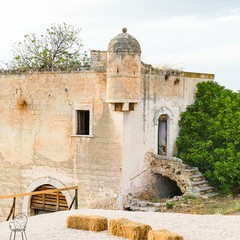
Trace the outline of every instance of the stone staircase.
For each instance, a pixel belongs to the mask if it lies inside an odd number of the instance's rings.
[[[198,169],[197,167],[191,167],[183,163],[181,159],[173,157],[169,157],[157,155],[153,153],[149,153],[150,163],[152,173],[160,174],[167,177],[176,182],[181,191],[185,195],[190,195],[196,197],[206,196],[209,197],[216,195],[213,191],[213,187],[210,186],[207,181]]]
[[[193,187],[193,190],[196,190],[197,187],[199,189],[199,193],[200,195],[213,196],[217,194],[215,193],[213,193],[213,187],[209,185],[208,181],[205,179],[201,172],[199,172],[198,168],[194,168],[193,170],[192,168],[192,175],[189,176],[191,183],[190,185]]]
[[[180,207],[188,207],[188,204],[185,203],[184,195],[196,198],[200,197],[206,199],[214,196],[218,194],[214,192],[214,188],[209,185],[207,181],[197,167],[192,167],[188,165],[183,163],[181,159],[173,157],[161,156],[149,151],[145,157],[146,162],[149,162],[151,172],[167,177],[176,182],[177,185],[180,189],[183,194],[183,196],[176,196],[172,198],[168,199],[164,199],[160,202],[155,203],[148,201],[144,201],[134,198],[129,199],[129,201],[125,204],[124,209],[131,211],[154,211],[165,212],[170,204],[168,204],[174,201],[180,203]]]
[[[176,182],[178,186],[183,194],[183,196],[176,196],[172,198],[168,199],[162,199],[162,202],[155,203],[148,201],[144,201],[134,198],[130,199],[124,207],[125,210],[134,211],[155,211],[164,212],[168,210],[168,206],[172,202],[178,202],[182,208],[188,207],[188,203],[186,205],[184,196],[190,196],[196,198],[201,197],[205,199],[217,195],[217,193],[213,192],[214,188],[208,184],[208,181],[204,177],[197,167],[192,167],[185,164],[179,158],[163,156],[155,154],[152,152],[148,152],[145,157],[145,160],[150,163],[151,172],[167,177]]]

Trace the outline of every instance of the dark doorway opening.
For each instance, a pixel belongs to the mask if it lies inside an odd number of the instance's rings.
[[[155,180],[155,182],[153,186],[155,191],[158,198],[172,198],[176,196],[180,196],[183,195],[183,194],[180,189],[177,185],[177,183],[169,178],[161,175],[159,174],[154,174]]]
[[[166,156],[167,155],[167,151],[168,145],[167,147],[168,125],[168,116],[166,114],[162,114],[159,118],[158,129],[158,154]]]

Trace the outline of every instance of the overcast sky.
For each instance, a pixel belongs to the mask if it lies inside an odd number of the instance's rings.
[[[209,73],[215,74],[215,80],[228,88],[235,90],[240,89],[240,77],[238,73],[240,68],[240,0],[148,0],[144,1],[136,0],[43,0],[39,1],[27,0],[0,0],[1,13],[0,18],[0,29],[1,33],[0,44],[0,59],[6,60],[10,58],[13,43],[21,41],[26,33],[44,34],[46,28],[50,27],[51,23],[66,23],[82,29],[81,34],[85,49],[106,50],[110,40],[121,32],[122,27],[128,27],[128,33],[136,37],[142,47],[142,60],[155,66],[167,65],[173,68],[180,68],[186,71]]]

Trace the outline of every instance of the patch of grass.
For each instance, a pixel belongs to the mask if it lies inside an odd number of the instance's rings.
[[[189,200],[195,199],[195,197],[187,195],[185,195],[184,197],[183,195],[184,203],[184,204],[188,204]]]
[[[202,214],[222,214],[224,215],[229,214],[233,214],[237,212],[240,212],[240,197],[213,197],[215,198],[205,199],[198,198],[194,199],[191,199],[191,207],[186,209],[179,207],[181,206],[176,207],[176,211],[179,212],[183,213]],[[184,201],[185,203],[185,198]]]
[[[159,200],[155,195],[152,199],[153,204],[154,203],[158,203]]]
[[[173,209],[174,205],[174,202],[166,202],[166,209]]]

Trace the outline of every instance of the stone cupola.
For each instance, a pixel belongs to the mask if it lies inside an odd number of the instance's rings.
[[[113,52],[117,53],[120,52],[137,53],[141,54],[141,49],[139,44],[137,40],[131,35],[127,33],[127,28],[123,28],[122,31],[122,33],[118,34],[116,37],[111,40],[108,46],[108,52]]]

